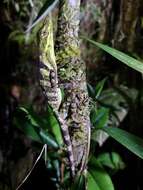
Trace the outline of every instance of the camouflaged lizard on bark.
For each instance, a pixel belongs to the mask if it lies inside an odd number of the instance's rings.
[[[59,112],[59,108],[61,104],[62,100],[61,92],[59,86],[58,88],[58,83],[57,68],[55,55],[54,50],[54,49],[53,28],[51,15],[49,16],[44,21],[42,27],[40,31],[39,41],[40,57],[39,69],[40,73],[40,84],[46,97],[48,101],[48,103],[52,108],[57,118],[59,123],[60,123],[61,129],[63,136],[64,141],[67,147],[67,150],[70,167],[72,177],[74,177],[75,173],[74,159],[73,156],[72,146],[69,133],[67,124],[65,120]]]

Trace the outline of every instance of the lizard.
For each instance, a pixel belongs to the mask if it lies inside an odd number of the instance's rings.
[[[44,21],[40,30],[39,37],[39,48],[40,52],[39,59],[39,65],[40,79],[39,77],[40,82],[40,86],[41,86],[49,105],[50,105],[60,125],[63,137],[63,139],[66,145],[68,156],[71,174],[72,177],[76,176],[75,175],[75,171],[74,158],[73,154],[72,145],[67,124],[66,121],[59,112],[60,104],[61,106],[62,100],[61,91],[58,85],[57,65],[56,62],[55,54],[54,49],[54,43],[53,28],[53,24],[52,20],[51,15],[47,17],[46,17]]]

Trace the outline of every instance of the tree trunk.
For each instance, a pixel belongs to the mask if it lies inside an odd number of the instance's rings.
[[[139,13],[140,15],[139,8],[141,7],[140,4],[140,0],[121,0],[119,7],[120,14],[119,19],[116,25],[116,28],[114,36],[114,46],[119,49],[124,50],[131,52],[135,51],[135,47],[137,39],[138,36],[136,32],[137,32],[139,21]]]
[[[84,15],[81,24],[81,30],[82,35],[86,36],[91,39],[95,39],[97,41],[102,43],[106,43],[110,41],[111,34],[111,30],[109,28],[113,27],[112,26],[112,17],[113,19],[112,12],[113,0],[100,0],[102,1],[96,0],[86,0],[83,5],[84,11]],[[101,76],[104,70],[105,57],[103,51],[98,48],[93,47],[93,45],[88,43],[84,42],[83,47],[83,52],[84,52],[83,56],[87,66],[87,72],[88,80],[94,85],[98,77],[98,72],[100,72],[99,75]]]
[[[72,143],[75,163],[76,168],[78,167],[82,170],[84,170],[88,158],[89,144],[90,128],[89,113],[89,109],[88,104],[89,104],[87,91],[86,84],[86,78],[85,65],[80,56],[80,44],[78,38],[79,27],[80,17],[80,0],[75,0],[71,1],[66,1],[60,4],[60,11],[58,23],[58,29],[56,43],[56,55],[58,67],[58,72],[60,83],[60,85],[63,85],[65,94],[65,100],[60,112],[66,104],[66,109],[67,121],[69,125],[70,134],[72,139]]]

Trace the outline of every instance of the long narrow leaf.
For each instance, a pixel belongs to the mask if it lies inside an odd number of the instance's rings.
[[[99,82],[97,84],[95,90],[95,98],[98,99],[104,87],[104,85],[107,79],[107,77],[105,78]]]
[[[59,0],[49,0],[51,1],[46,1],[46,2],[39,13],[37,17],[33,23],[26,31],[26,34],[28,32],[35,26],[43,19],[54,9]]]
[[[83,190],[85,186],[85,176],[81,175],[77,175],[75,179],[73,184],[72,185],[71,189],[69,190]]]
[[[98,47],[100,48],[114,57],[123,63],[137,71],[141,73],[143,73],[143,63],[128,55],[120,51],[115,49],[108,46],[94,41],[87,38],[83,38],[86,40]]]
[[[95,180],[92,175],[88,172],[87,175],[87,184],[88,190],[96,190],[94,189],[98,190],[101,190]]]
[[[46,144],[54,148],[58,148],[58,145],[51,135],[42,130],[39,132],[39,134],[44,144]]]
[[[30,118],[27,116],[29,116],[27,110],[23,108],[24,109],[18,109],[15,113],[14,122],[15,126],[25,133],[25,134],[33,140],[38,142],[42,143],[41,139],[38,133],[39,130],[37,126],[35,121],[32,121],[32,124]]]
[[[109,135],[117,141],[128,149],[132,152],[139,157],[143,159],[143,140],[140,138],[121,129],[112,127],[103,127],[102,130],[104,130]]]
[[[106,190],[115,190],[114,187],[114,186],[110,177],[106,171],[104,169],[100,163],[101,162],[98,162],[96,158],[92,156],[89,161],[88,168],[89,168],[88,171],[91,175],[98,186],[99,188],[96,187],[95,190],[96,188],[102,190],[108,189]]]

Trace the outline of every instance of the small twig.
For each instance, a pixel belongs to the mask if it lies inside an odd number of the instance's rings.
[[[64,181],[64,174],[65,168],[65,164],[62,160],[61,169],[61,183],[65,182]]]

